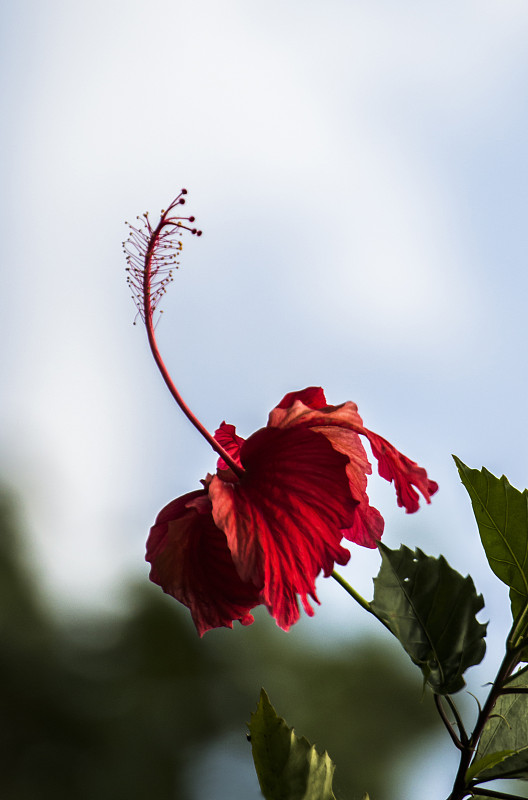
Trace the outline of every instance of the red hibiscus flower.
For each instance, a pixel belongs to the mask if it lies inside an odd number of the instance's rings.
[[[310,600],[318,602],[314,583],[318,575],[331,576],[335,564],[346,565],[351,553],[342,546],[343,539],[367,547],[375,547],[383,532],[384,522],[379,512],[369,504],[366,487],[371,467],[359,436],[367,437],[382,477],[395,483],[398,504],[411,514],[419,508],[417,488],[428,502],[438,488],[421,467],[397,451],[389,442],[364,427],[354,402],[328,406],[322,389],[313,387],[286,395],[271,413],[266,426],[243,440],[232,425],[222,424],[213,437],[194,416],[180,396],[161,359],[154,336],[153,313],[168,280],[167,242],[193,219],[172,216],[175,206],[184,202],[181,194],[163,215],[154,230],[147,217],[144,230],[133,229],[126,246],[129,268],[129,281],[146,328],[152,352],[167,385],[180,407],[219,455],[216,474],[205,478],[202,489],[175,499],[160,512],[148,538],[146,559],[151,563],[150,579],[189,608],[199,634],[216,627],[231,627],[235,619],[248,626],[253,620],[251,609],[262,603],[285,631],[299,619],[299,598],[307,614],[314,615]],[[171,245],[175,261],[180,242]]]
[[[365,428],[353,402],[329,407],[321,388],[311,388],[287,395],[270,414],[268,425],[244,441],[231,425],[222,424],[214,436],[244,473],[239,476],[220,458],[216,475],[207,477],[204,489],[173,501],[159,515],[147,541],[147,560],[152,564],[150,578],[190,609],[199,634],[218,626],[232,627],[233,619],[249,625],[253,620],[250,610],[262,602],[285,631],[299,619],[298,596],[307,614],[314,614],[308,598],[318,602],[314,582],[321,571],[328,578],[336,564],[345,565],[351,554],[341,546],[342,538],[367,547],[375,547],[383,532],[383,517],[369,503],[365,490],[371,468],[358,434],[367,436],[378,462],[381,476],[395,483],[399,505],[414,513],[418,508],[418,488],[428,502],[438,487],[423,469],[397,451],[390,443]]]

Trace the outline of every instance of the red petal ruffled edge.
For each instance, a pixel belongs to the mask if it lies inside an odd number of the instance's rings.
[[[309,430],[298,428],[286,429],[264,428],[252,435],[241,448],[241,460],[246,471],[238,483],[227,483],[217,477],[213,478],[208,487],[215,524],[225,532],[231,553],[241,578],[262,586],[261,598],[280,627],[286,630],[299,619],[298,595],[308,615],[313,613],[308,598],[318,602],[315,590],[315,579],[322,569],[329,577],[335,563],[346,564],[351,554],[340,546],[342,531],[353,523],[356,505],[351,495],[346,472],[347,458],[335,450],[324,436]]]
[[[331,433],[332,429],[345,429],[367,437],[379,465],[378,469],[381,476],[390,482],[394,481],[396,489],[398,505],[405,507],[407,513],[413,513],[419,509],[419,497],[413,486],[421,492],[428,504],[431,496],[438,490],[438,484],[428,478],[426,471],[400,452],[395,447],[382,437],[365,428],[355,403],[349,401],[338,406],[321,405],[325,399],[323,390],[317,387],[311,387],[301,391],[289,393],[269,415],[268,426],[283,428],[298,426],[309,427],[325,434],[339,451],[348,454],[352,463],[357,455],[357,445],[351,440],[346,444],[346,437]],[[371,520],[379,513],[374,510]],[[351,488],[354,494],[353,481]]]
[[[369,440],[374,455],[378,461],[378,469],[380,476],[395,484],[398,505],[405,508],[407,513],[415,513],[419,508],[419,496],[413,486],[419,490],[428,504],[431,497],[439,488],[437,483],[428,478],[426,470],[420,467],[413,461],[401,453],[389,442],[382,437],[365,428],[365,434]]]
[[[160,512],[148,537],[146,559],[151,563],[150,580],[159,585],[167,593],[189,608],[200,637],[210,628],[223,627],[232,628],[234,620],[239,620],[244,626],[254,622],[250,610],[260,603],[260,590],[250,581],[243,581],[235,568],[224,533],[215,526],[211,511],[211,504],[204,490],[200,490],[186,494],[171,502]]]

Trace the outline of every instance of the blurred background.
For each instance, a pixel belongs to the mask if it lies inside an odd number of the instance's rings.
[[[525,366],[528,212],[528,7],[523,0],[449,0],[441,4],[296,0],[291,2],[83,0],[5,0],[0,6],[2,228],[0,477],[4,488],[1,524],[3,713],[1,791],[6,798],[201,798],[260,797],[244,729],[264,684],[280,715],[336,759],[339,797],[414,800],[448,795],[457,759],[412,665],[332,581],[319,580],[317,613],[284,635],[263,612],[250,629],[213,631],[199,641],[185,611],[148,583],[144,552],[145,537],[159,509],[177,495],[194,490],[216,460],[175,406],[153,364],[125,282],[121,243],[127,234],[124,222],[149,209],[154,219],[184,185],[203,238],[185,240],[182,265],[164,302],[158,336],[163,355],[186,401],[210,430],[226,419],[245,437],[260,427],[286,391],[322,384],[331,403],[355,400],[366,423],[422,465],[441,486],[431,505],[408,517],[396,506],[393,489],[374,475],[368,493],[387,521],[384,542],[444,554],[455,569],[472,575],[487,604],[480,618],[490,621],[487,659],[468,674],[469,689],[479,697],[496,670],[509,621],[508,593],[486,567],[469,503],[450,456],[506,476],[520,489],[528,484]],[[380,561],[377,553],[356,548],[344,576],[369,599]],[[461,698],[469,719],[475,712],[474,700]]]

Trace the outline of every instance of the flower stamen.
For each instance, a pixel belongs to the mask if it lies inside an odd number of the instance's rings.
[[[182,411],[201,434],[238,477],[244,475],[244,470],[215,439],[196,417],[183,400],[173,382],[160,354],[155,336],[154,313],[169,284],[173,281],[173,271],[179,267],[179,255],[182,249],[181,237],[184,230],[194,235],[201,236],[203,231],[184,223],[194,223],[194,216],[180,216],[173,213],[178,206],[185,204],[186,189],[182,189],[166,210],[162,210],[159,222],[154,228],[151,223],[148,212],[136,218],[143,223],[138,228],[126,222],[130,230],[129,238],[123,243],[127,264],[127,282],[132,292],[132,296],[139,315],[145,324],[150,348],[155,361],[170,392]]]
[[[203,232],[184,223],[195,221],[194,215],[188,217],[171,215],[175,208],[185,203],[184,195],[188,192],[183,188],[180,193],[166,210],[162,210],[160,220],[156,228],[152,227],[148,212],[136,218],[143,224],[139,228],[127,223],[130,230],[130,236],[123,246],[127,262],[127,282],[132,292],[132,296],[142,320],[146,323],[148,318],[152,319],[155,311],[168,286],[174,279],[173,270],[179,267],[179,255],[182,249],[181,237],[184,230],[200,237]]]

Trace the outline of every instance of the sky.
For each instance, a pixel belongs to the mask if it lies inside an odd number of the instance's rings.
[[[366,424],[426,468],[441,487],[432,504],[411,517],[396,507],[393,489],[374,474],[368,493],[387,521],[384,542],[442,554],[463,574],[470,572],[485,597],[491,656],[497,658],[508,621],[507,591],[490,572],[481,551],[471,509],[450,455],[506,476],[520,489],[528,485],[525,363],[528,230],[528,5],[522,0],[449,0],[441,4],[414,2],[246,0],[48,1],[3,3],[0,42],[2,213],[3,266],[0,305],[2,323],[0,468],[3,481],[18,493],[31,539],[33,561],[45,583],[48,600],[57,609],[113,607],[128,577],[148,578],[143,552],[146,535],[159,509],[176,496],[199,487],[199,480],[214,469],[215,457],[170,399],[151,359],[126,283],[121,243],[127,234],[124,222],[149,209],[153,219],[185,185],[189,209],[204,233],[200,240],[189,237],[157,331],[160,347],[184,399],[212,431],[225,419],[246,436],[266,423],[268,413],[286,392],[312,385],[323,386],[330,404],[355,400]],[[364,626],[332,581],[318,582],[321,607],[307,629],[328,637],[340,631],[345,612],[360,632]],[[378,554],[356,548],[343,574],[369,598]]]

